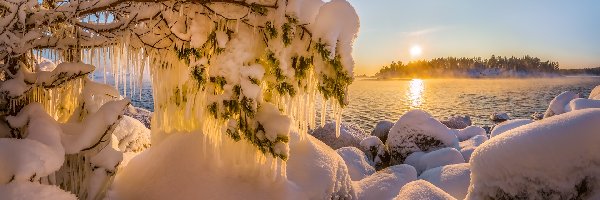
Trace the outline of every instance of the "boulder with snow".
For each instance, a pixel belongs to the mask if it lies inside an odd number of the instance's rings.
[[[589,96],[589,99],[600,100],[600,85],[599,85],[595,87],[591,92]]]
[[[342,157],[342,158],[346,164],[350,178],[354,181],[358,181],[374,173],[375,173],[375,168],[371,165],[374,165],[368,161],[366,155],[360,149],[353,147],[343,147],[335,151]]]
[[[387,148],[379,138],[375,136],[371,136],[362,140],[360,144],[365,151],[370,162],[374,164],[376,170],[379,170],[384,168],[388,166],[390,158],[388,149]]]
[[[461,153],[455,148],[447,147],[423,154],[419,160],[419,169],[417,169],[419,174],[424,171],[434,168],[447,165],[455,164],[464,163],[465,161]]]
[[[145,127],[149,129],[151,128],[151,124],[152,112],[147,110],[146,109],[132,106],[128,106],[130,107],[125,111],[124,115],[127,116],[131,117],[141,122]]]
[[[569,111],[585,109],[592,108],[600,108],[600,100],[589,99],[581,98],[577,98],[572,100],[571,100],[565,109],[565,111]]]
[[[447,127],[435,119],[429,114],[421,110],[412,110],[401,116],[391,129],[386,143],[389,149],[391,156],[391,165],[403,163],[403,162],[411,153],[421,151],[426,152],[446,147],[454,147],[459,148],[458,144],[458,140],[455,134]]]
[[[475,136],[480,135],[486,136],[486,130],[480,127],[476,126],[470,126],[463,129],[457,130],[455,131],[456,137],[457,137],[459,141],[464,141],[469,139]]]
[[[534,122],[533,120],[527,119],[517,119],[513,120],[509,120],[501,123],[495,126],[494,127],[491,132],[490,137],[494,137],[499,135],[505,132],[518,127]]]
[[[531,115],[531,119],[536,120],[540,120],[544,118],[544,113],[536,112]]]
[[[113,133],[116,137],[118,141],[118,146],[121,151],[125,153],[130,152],[140,152],[150,147],[151,143],[151,133],[149,129],[145,127],[143,123],[131,117],[127,116],[123,116],[119,123],[114,130]]]
[[[418,180],[409,183],[403,186],[399,193],[395,198],[395,200],[453,200],[457,200],[449,194],[443,191],[443,190],[428,182],[423,180]]]
[[[566,113],[513,129],[489,140],[475,150],[471,159],[472,178],[467,199],[586,199],[600,192],[600,154],[593,152],[600,152],[600,135],[598,131],[600,127],[600,109],[584,109]]]
[[[465,160],[465,162],[469,162],[472,154],[475,150],[475,149],[486,141],[488,140],[487,136],[482,135],[478,135],[466,140],[459,143],[461,148],[460,152]]]
[[[454,129],[463,129],[467,127],[472,125],[472,123],[469,115],[462,116],[456,115],[450,117],[445,120],[441,121],[441,123],[445,125],[449,128]]]
[[[510,120],[510,117],[508,113],[502,112],[495,112],[490,115],[490,120],[491,120],[496,123],[504,122],[505,121]]]
[[[412,166],[406,165],[394,165],[377,172],[374,174],[363,179],[355,184],[357,189],[358,199],[391,199],[395,197],[403,186],[408,183],[417,179],[417,174],[415,170]]]
[[[544,119],[552,116],[561,114],[566,112],[565,110],[565,106],[567,106],[570,101],[574,99],[579,98],[579,94],[570,91],[566,91],[556,96],[550,103],[544,115]]]
[[[354,147],[361,148],[360,143],[362,140],[369,136],[369,135],[358,126],[344,123],[340,124],[340,136],[336,138],[336,126],[335,122],[330,122],[321,127],[315,129],[308,132],[313,136],[329,146],[334,149],[338,149],[342,147],[346,147],[350,146]]]
[[[387,139],[390,129],[393,127],[394,123],[390,121],[389,121],[384,120],[377,123],[374,129],[371,133],[372,136],[377,136],[381,141],[385,143]]]
[[[422,173],[418,178],[426,181],[431,183],[457,199],[464,199],[467,194],[470,181],[470,167],[469,163],[462,163],[460,164],[448,165],[430,169]]]

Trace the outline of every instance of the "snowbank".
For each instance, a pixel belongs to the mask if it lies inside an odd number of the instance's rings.
[[[469,162],[472,154],[475,150],[475,149],[486,141],[488,140],[487,136],[482,135],[478,135],[471,138],[460,143],[461,150],[460,151],[462,155],[466,162]]]
[[[51,185],[43,185],[38,183],[34,183],[27,181],[23,181],[21,182],[13,182],[3,185],[0,184],[0,199],[7,200],[41,200],[45,199],[52,200],[77,200],[76,196],[66,191],[60,189],[59,187]]]
[[[376,172],[372,165],[367,159],[365,154],[360,149],[353,147],[343,147],[335,151],[342,157],[347,167],[350,176],[353,181],[358,181]]]
[[[406,165],[394,165],[377,172],[371,176],[367,177],[360,181],[355,183],[357,190],[358,195],[358,199],[380,199],[382,200],[387,199],[391,199],[395,197],[403,186],[408,183],[417,179],[417,174],[415,170],[412,166]]]
[[[469,189],[468,199],[477,199],[500,198],[509,199],[513,198],[532,199],[568,199],[578,197],[585,197],[589,194],[598,193],[600,182],[600,154],[590,152],[600,152],[600,136],[598,132],[600,128],[600,109],[586,109],[574,111],[532,123],[509,131],[491,139],[476,149],[471,159],[472,180]]]
[[[495,126],[494,127],[491,132],[490,137],[494,137],[499,135],[505,132],[518,127],[534,122],[533,120],[527,119],[517,119],[513,120],[509,120],[501,123]]]
[[[434,185],[426,181],[422,180],[418,180],[409,183],[404,186],[394,200],[425,200],[423,199],[432,200],[456,200],[452,196],[442,190]]]
[[[260,173],[261,171],[253,171],[246,163],[237,165],[225,164],[228,158],[222,155],[235,152],[241,155],[245,150],[257,151],[247,143],[235,142],[226,136],[222,138],[228,145],[233,145],[231,149],[224,148],[214,152],[204,145],[207,139],[203,133],[178,133],[171,135],[158,144],[153,146],[131,160],[127,166],[118,173],[110,190],[107,194],[109,199],[145,199],[149,200],[174,199],[284,199],[292,198],[306,199],[295,185],[285,180],[274,180],[269,175]],[[331,154],[338,155],[331,150]],[[340,158],[338,163],[343,163]]]
[[[421,151],[425,152],[447,147],[454,147],[459,148],[458,144],[458,140],[454,133],[447,127],[435,119],[429,114],[420,110],[413,110],[404,114],[394,125],[390,131],[387,142],[386,143],[389,148],[391,156],[391,164],[403,163],[404,159],[413,152]]]
[[[367,138],[369,135],[363,131],[360,127],[350,124],[342,123],[340,127],[340,136],[336,138],[336,126],[335,122],[326,123],[323,127],[319,127],[309,132],[313,136],[329,146],[334,149],[338,149],[342,147],[347,147],[351,146],[354,147],[361,148],[360,143],[363,139]]]
[[[38,103],[31,103],[23,108],[16,116],[7,116],[6,119],[11,127],[25,130],[25,139],[4,138],[0,138],[0,183],[7,183],[11,181],[22,181],[37,180],[41,177],[47,176],[60,168],[63,164],[65,155],[65,151],[61,143],[61,136],[62,132],[56,121],[46,113],[42,105]]]
[[[470,181],[470,165],[467,163],[448,165],[427,170],[420,175],[419,178],[420,179],[427,181],[431,183],[457,199],[463,199],[466,197]]]
[[[486,136],[487,135],[485,129],[482,128],[477,126],[470,126],[463,129],[455,131],[456,136],[459,140],[460,141],[464,141],[469,139],[475,136],[480,135]]]
[[[383,121],[379,121],[376,125],[374,129],[371,133],[372,136],[377,136],[381,141],[385,143],[387,139],[389,131],[393,127],[394,123],[390,121],[385,121],[385,120]]]
[[[566,91],[556,96],[550,103],[544,115],[544,118],[550,117],[552,116],[561,114],[566,112],[565,110],[565,106],[567,106],[570,101],[574,99],[579,98],[579,94],[570,91]]]

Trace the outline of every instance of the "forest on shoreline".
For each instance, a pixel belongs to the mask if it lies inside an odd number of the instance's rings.
[[[564,75],[589,74],[600,74],[600,68],[582,69],[560,69],[560,63],[548,60],[543,61],[539,58],[527,55],[522,57],[505,57],[492,55],[490,58],[484,58],[478,57],[472,58],[460,57],[462,58],[452,57],[437,58],[429,60],[419,60],[406,63],[398,61],[382,67],[373,77],[382,79],[395,78],[424,78],[463,77],[467,78],[492,77],[496,77],[500,78],[507,77],[554,77]]]

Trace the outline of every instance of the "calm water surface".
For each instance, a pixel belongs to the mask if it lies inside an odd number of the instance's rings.
[[[583,97],[587,97],[593,88],[600,84],[600,77],[565,77],[563,78],[541,79],[438,79],[376,80],[356,79],[349,89],[349,97],[350,103],[343,113],[343,121],[355,124],[370,132],[378,121],[385,120],[395,121],[404,113],[412,109],[421,109],[430,113],[435,117],[439,119],[454,115],[470,115],[474,125],[493,125],[488,116],[494,112],[507,112],[514,118],[528,118],[535,112],[544,112],[552,98],[564,91],[570,91],[581,93]]]
[[[544,112],[552,98],[564,91],[572,91],[580,93],[586,98],[596,85],[600,85],[600,77],[562,77],[564,78],[540,79],[433,79],[381,80],[356,79],[349,89],[349,97],[350,103],[343,113],[343,122],[355,124],[369,132],[374,128],[378,121],[384,120],[395,121],[404,113],[412,109],[421,109],[427,111],[440,120],[453,115],[469,115],[474,124],[481,126],[494,124],[489,120],[489,115],[494,112],[507,112],[514,118],[528,118],[535,112]],[[149,82],[145,82],[142,91],[142,95],[137,94],[132,97],[132,102],[135,106],[153,110],[152,90]]]

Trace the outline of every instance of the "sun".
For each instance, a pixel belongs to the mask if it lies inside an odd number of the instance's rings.
[[[417,57],[421,55],[422,53],[422,49],[419,45],[415,45],[411,47],[410,51],[410,55],[413,57]]]

